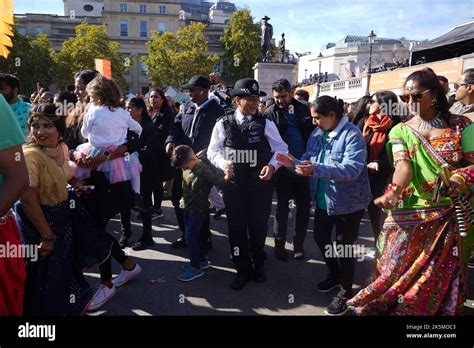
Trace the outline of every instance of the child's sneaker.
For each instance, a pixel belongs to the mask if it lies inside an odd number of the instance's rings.
[[[209,269],[211,265],[211,262],[208,260],[202,260],[200,264],[200,269],[203,270]],[[183,271],[190,268],[191,266],[192,265],[188,263],[182,267]]]
[[[177,278],[178,280],[184,282],[188,282],[200,277],[204,275],[204,272],[200,269],[195,268],[191,266],[188,266]]]

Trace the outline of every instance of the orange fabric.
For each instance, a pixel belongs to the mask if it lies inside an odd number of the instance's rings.
[[[366,142],[369,148],[369,154],[368,163],[372,162],[377,159],[380,154],[385,146],[389,130],[393,124],[393,120],[387,115],[383,115],[380,119],[376,114],[369,115],[364,124],[363,131],[363,135]],[[371,132],[374,133],[370,139]]]

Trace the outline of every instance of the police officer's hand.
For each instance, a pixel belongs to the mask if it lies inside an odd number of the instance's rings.
[[[276,153],[275,158],[278,162],[281,165],[287,168],[292,168],[295,164],[296,159],[289,153],[284,154],[278,153]]]
[[[231,161],[227,161],[224,166],[224,170],[225,176],[229,178],[229,179],[233,178],[234,174],[233,167],[233,163]]]
[[[166,149],[165,149],[168,156],[171,156],[173,151],[175,147],[175,144],[173,143],[170,143],[166,144]]]
[[[263,167],[259,177],[262,181],[269,181],[272,177],[275,171],[275,168],[272,166],[274,165],[268,165],[264,167]]]

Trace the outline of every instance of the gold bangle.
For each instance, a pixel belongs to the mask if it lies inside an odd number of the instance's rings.
[[[461,180],[462,180],[464,185],[466,185],[466,180],[462,175],[458,174],[455,174],[450,177],[452,178],[456,177]]]

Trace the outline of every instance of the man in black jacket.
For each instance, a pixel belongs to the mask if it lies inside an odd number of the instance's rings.
[[[276,174],[276,185],[277,201],[275,243],[275,256],[282,261],[288,261],[288,254],[285,248],[290,199],[294,198],[297,207],[296,212],[295,235],[293,243],[295,259],[304,259],[303,245],[306,235],[310,214],[310,187],[309,178],[299,176],[282,167]],[[282,79],[274,82],[272,88],[273,97],[276,103],[265,111],[264,115],[274,121],[282,138],[288,145],[290,154],[300,159],[302,154],[306,151],[306,144],[313,128],[309,109],[304,105],[291,97],[291,85],[289,81]]]
[[[209,79],[203,76],[197,75],[192,77],[188,84],[181,87],[188,90],[191,100],[184,105],[176,116],[169,135],[166,141],[166,151],[170,156],[177,145],[189,145],[200,159],[204,159],[208,156],[206,154],[210,141],[213,128],[219,118],[224,115],[224,109],[213,99],[208,99],[211,83]],[[178,169],[173,186],[172,193],[172,201],[180,228],[182,232],[182,236],[172,244],[172,248],[182,248],[186,246],[184,238],[184,214],[179,202],[182,197],[182,171]],[[208,214],[201,230],[200,236],[203,247],[208,250],[212,249],[211,236],[209,225],[210,223]]]

